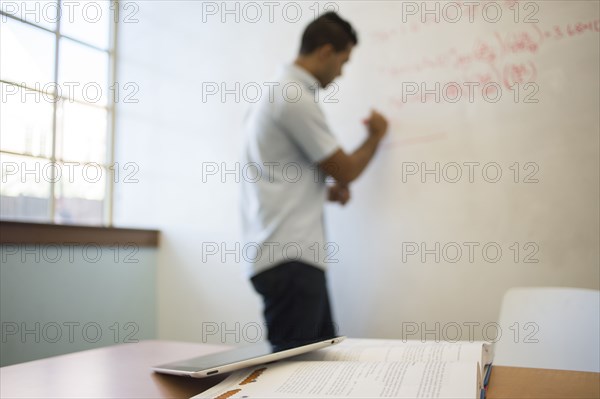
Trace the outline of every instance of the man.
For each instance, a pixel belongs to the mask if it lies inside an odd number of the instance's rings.
[[[250,259],[249,272],[253,286],[262,297],[269,341],[275,345],[288,345],[299,342],[336,336],[326,285],[325,273],[327,258],[323,221],[325,199],[345,204],[350,198],[349,184],[358,177],[371,160],[387,129],[387,121],[376,111],[364,122],[367,128],[367,138],[357,150],[350,154],[344,152],[331,132],[316,99],[315,91],[328,85],[341,74],[343,65],[349,60],[352,49],[358,42],[357,36],[350,24],[332,12],[322,15],[307,26],[303,35],[299,55],[293,64],[285,67],[275,85],[275,95],[260,100],[245,122],[245,144],[243,156],[246,167],[259,169],[257,175],[243,180],[242,191],[242,224],[246,248],[256,249]],[[325,179],[327,175],[334,180],[334,184],[327,186]]]

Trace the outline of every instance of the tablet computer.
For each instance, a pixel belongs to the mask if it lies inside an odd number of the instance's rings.
[[[346,337],[340,336],[327,339],[316,341],[291,344],[283,346],[273,346],[267,342],[263,342],[245,346],[225,351],[152,367],[155,372],[200,378],[225,373],[243,368],[284,359],[330,346],[340,342]]]

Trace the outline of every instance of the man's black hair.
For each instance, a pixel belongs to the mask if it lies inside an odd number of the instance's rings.
[[[307,26],[303,34],[301,43],[300,54],[304,55],[309,54],[318,48],[326,44],[331,44],[337,53],[346,50],[349,44],[356,45],[358,44],[357,34],[351,25],[334,12],[328,12],[321,15]]]

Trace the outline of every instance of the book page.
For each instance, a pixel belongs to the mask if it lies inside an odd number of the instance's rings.
[[[195,398],[344,398],[440,398],[477,398],[479,393],[477,377],[477,365],[473,363],[445,362],[429,363],[407,362],[364,362],[338,361],[334,362],[312,361],[284,361],[255,367],[233,373],[221,383],[197,396]]]
[[[487,355],[489,347],[488,343],[478,341],[474,342],[459,341],[455,343],[390,340],[374,339],[357,339],[347,338],[340,344],[294,357],[294,360],[327,361],[395,361],[418,362],[431,362],[450,361],[457,362],[464,361],[485,364],[491,361]]]

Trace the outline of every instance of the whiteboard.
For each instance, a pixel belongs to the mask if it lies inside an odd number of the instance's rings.
[[[373,164],[353,187],[353,201],[346,209],[329,206],[327,224],[330,240],[336,245],[338,264],[330,268],[337,313],[344,331],[359,336],[397,337],[411,332],[416,323],[420,331],[411,336],[420,338],[427,328],[442,336],[444,327],[458,322],[464,340],[470,333],[463,323],[496,319],[502,293],[511,286],[566,285],[599,289],[599,149],[600,37],[599,3],[590,1],[499,2],[481,2],[471,11],[465,4],[444,2],[340,2],[339,12],[354,24],[361,40],[335,89],[338,101],[324,104],[330,123],[349,149],[357,146],[365,135],[359,119],[367,114],[366,103],[382,111],[390,120],[390,130]],[[480,327],[473,332],[479,338],[490,338]],[[423,16],[423,6],[434,12]]]

